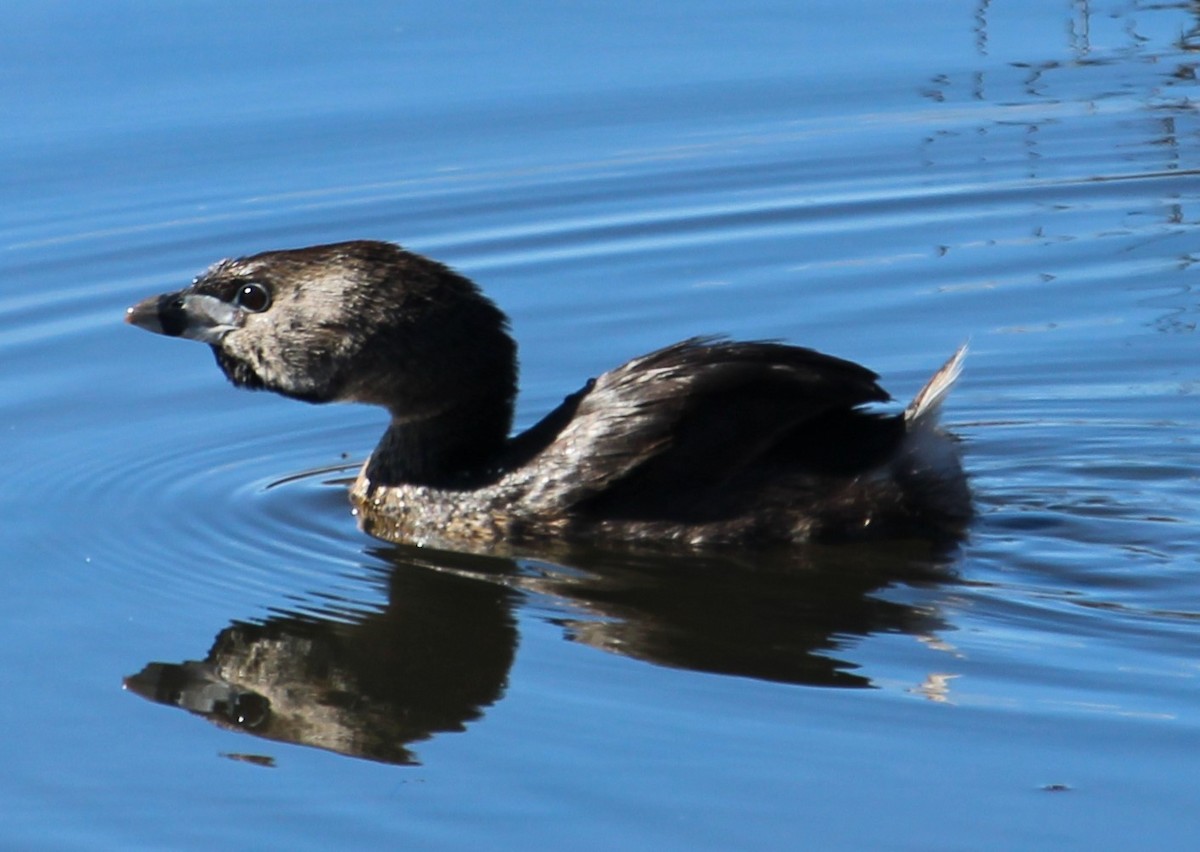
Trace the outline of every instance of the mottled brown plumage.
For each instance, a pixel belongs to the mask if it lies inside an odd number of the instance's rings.
[[[127,321],[152,331],[209,342],[224,373],[238,386],[270,390],[309,402],[356,401],[387,407],[392,422],[350,492],[364,529],[387,540],[477,548],[565,537],[701,546],[725,543],[790,542],[871,534],[940,536],[959,530],[970,515],[970,501],[955,447],[936,427],[937,408],[960,369],[962,350],[939,371],[904,414],[884,414],[863,407],[890,399],[867,368],[806,349],[774,343],[695,338],[644,355],[596,378],[525,433],[508,438],[516,389],[516,351],[503,314],[468,279],[433,261],[386,243],[358,241],[221,261],[182,291],[145,300],[129,310]]]

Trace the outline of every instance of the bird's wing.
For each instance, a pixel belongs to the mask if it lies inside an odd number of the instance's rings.
[[[637,358],[597,378],[530,432],[543,431],[546,444],[541,453],[542,486],[558,493],[547,495],[560,505],[579,505],[600,499],[619,485],[622,503],[661,499],[693,489],[719,487],[765,456],[794,440],[799,430],[831,412],[851,412],[865,403],[886,401],[889,397],[877,383],[877,376],[862,366],[806,349],[769,342],[734,342],[710,338],[692,338]]]

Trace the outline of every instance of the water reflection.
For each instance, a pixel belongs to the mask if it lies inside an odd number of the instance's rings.
[[[525,597],[546,596],[568,639],[621,655],[672,667],[822,687],[869,687],[871,683],[848,657],[855,639],[882,631],[924,635],[945,627],[935,612],[883,599],[875,594],[894,582],[923,583],[945,581],[945,555],[923,543],[858,545],[752,557],[674,558],[578,551],[562,554],[560,563],[497,558],[395,546],[373,552],[387,563],[388,602],[379,610],[351,619],[285,613],[260,623],[235,622],[220,632],[204,660],[151,664],[125,681],[129,689],[151,700],[185,709],[218,724],[269,739],[312,746],[362,758],[401,764],[416,762],[409,746],[440,732],[461,731],[502,696],[518,643],[515,612]]]
[[[124,681],[127,688],[148,699],[186,709],[217,724],[269,739],[318,747],[348,755],[399,764],[416,762],[407,746],[439,732],[459,731],[501,696],[517,643],[512,592],[500,585],[479,583],[451,572],[426,571],[400,565],[390,571],[387,607],[351,621],[285,614],[258,624],[236,622],[220,632],[204,660],[176,664],[155,662]]]
[[[977,143],[963,146],[982,162],[1004,164],[1018,156],[1025,159],[1027,180],[1127,180],[1133,177],[1164,178],[1195,167],[1189,156],[1196,112],[1193,93],[1198,63],[1193,61],[1200,38],[1200,4],[1182,1],[1147,7],[1138,2],[1125,2],[1123,10],[1093,8],[1086,0],[1078,1],[1056,37],[1044,32],[1034,39],[1014,40],[1007,8],[998,15],[989,0],[979,0],[974,10],[974,49],[979,61],[965,68],[949,67],[929,77],[919,94],[936,104],[984,104],[983,121],[972,121],[974,111],[950,113],[922,143],[926,150],[925,168],[942,170],[953,163],[953,155],[934,155],[931,147],[961,134]],[[1165,40],[1162,20],[1149,11],[1186,11],[1188,29],[1175,39]],[[1062,172],[1062,163],[1087,162],[1094,173]],[[1134,134],[1128,141],[1113,146],[1113,132]],[[993,137],[1004,147],[988,145],[988,137]],[[1097,128],[1100,121],[1111,125],[1102,132]],[[999,45],[993,37],[993,27],[1000,33]]]

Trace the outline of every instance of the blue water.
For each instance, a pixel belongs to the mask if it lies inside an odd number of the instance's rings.
[[[317,848],[398,845],[426,848],[1194,849],[1200,840],[1194,773],[1200,754],[1200,598],[1197,295],[1194,273],[1200,131],[1195,95],[1200,16],[1190,4],[1116,2],[552,4],[82,3],[8,3],[0,48],[0,430],[4,443],[4,587],[0,842],[7,848]],[[510,561],[389,547],[357,531],[342,490],[383,429],[383,413],[344,406],[317,407],[229,388],[202,347],[135,332],[120,322],[127,304],[184,284],[219,257],[349,238],[394,239],[470,274],[510,315],[522,355],[521,427],[594,375],[648,349],[700,333],[789,340],[866,363],[903,400],[965,339],[973,352],[944,417],[961,439],[980,514],[952,553],[851,547],[790,560],[745,553],[731,561],[575,555]],[[200,677],[149,702],[123,679],[144,671]]]

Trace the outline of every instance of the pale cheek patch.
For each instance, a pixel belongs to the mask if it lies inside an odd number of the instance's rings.
[[[213,345],[219,344],[224,337],[238,326],[239,312],[237,308],[212,296],[192,294],[182,297],[183,311],[187,321],[179,331],[179,336]]]

